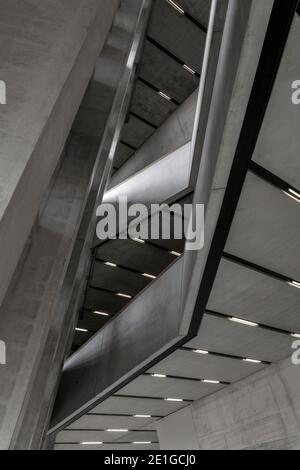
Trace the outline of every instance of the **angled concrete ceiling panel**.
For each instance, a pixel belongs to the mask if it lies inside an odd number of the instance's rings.
[[[100,310],[112,314],[117,312],[126,305],[129,299],[122,298],[112,293],[108,292],[100,291],[93,289],[89,288],[87,294],[85,306],[87,309],[96,310]]]
[[[132,416],[102,415],[85,415],[71,425],[66,429],[114,429],[118,428],[127,429],[138,429],[143,428],[147,425],[147,429],[155,431],[156,427],[155,423],[158,418],[136,418]]]
[[[140,120],[130,115],[128,122],[125,123],[121,134],[121,140],[132,146],[137,148],[145,142],[150,136],[154,132],[153,128],[146,124]]]
[[[180,5],[184,10],[190,14],[202,24],[207,28],[209,21],[209,16],[211,5],[211,0],[180,0]],[[227,0],[219,0],[219,4],[218,8],[216,21],[215,26],[215,30],[221,30],[223,26],[224,17],[226,13],[227,7]]]
[[[93,413],[132,414],[148,414],[158,416],[165,416],[186,406],[186,403],[174,402],[169,402],[148,398],[139,399],[138,397],[123,397],[116,395],[110,397],[92,410]]]
[[[286,283],[242,266],[223,259],[220,265],[210,297],[207,308],[211,310],[257,322],[289,331],[300,330],[299,302],[300,298],[300,291],[290,286]]]
[[[248,173],[231,229],[225,250],[230,253],[296,280],[300,279],[300,204],[285,196],[283,192],[252,174]]]

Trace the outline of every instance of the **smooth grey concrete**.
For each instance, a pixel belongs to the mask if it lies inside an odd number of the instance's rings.
[[[194,432],[191,436],[192,441],[197,443],[198,449],[203,450],[300,450],[300,400],[299,396],[300,378],[300,367],[292,364],[291,359],[289,358],[223,390],[207,398],[194,402],[191,406],[189,411],[192,417]],[[173,431],[174,425],[179,424],[182,414],[176,413],[162,420],[158,426],[158,433],[161,449],[167,444],[166,448],[181,449],[181,442],[185,437],[178,425],[177,432]]]
[[[50,2],[30,1],[2,0],[0,4],[1,12],[1,47],[0,51],[1,77],[7,84],[7,103],[2,109],[0,124],[2,155],[0,166],[0,243],[1,247],[0,288],[0,303],[1,303],[26,242],[52,174],[57,164],[67,136],[93,71],[94,64],[100,52],[119,2],[102,0],[67,0],[63,2],[55,0]]]
[[[161,420],[157,424],[157,431],[160,450],[175,450],[179,449],[190,450],[200,450],[197,439],[190,406],[183,409]]]

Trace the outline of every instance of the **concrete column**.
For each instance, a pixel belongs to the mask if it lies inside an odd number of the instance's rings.
[[[158,423],[158,434],[161,449],[191,449],[190,445],[196,445],[195,449],[206,450],[244,450],[248,449],[273,450],[300,450],[300,366],[293,365],[290,358],[285,360],[224,389],[206,398],[195,402],[185,410],[183,416],[178,412],[164,419]],[[188,440],[185,434],[189,429]]]

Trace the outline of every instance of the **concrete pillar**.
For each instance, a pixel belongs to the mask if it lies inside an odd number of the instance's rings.
[[[158,434],[161,449],[191,449],[191,445],[200,450],[241,450],[252,449],[269,450],[300,450],[300,366],[295,366],[289,358],[224,389],[217,393],[195,402],[183,412],[178,412],[164,419],[158,423]],[[186,431],[189,437],[187,440]]]

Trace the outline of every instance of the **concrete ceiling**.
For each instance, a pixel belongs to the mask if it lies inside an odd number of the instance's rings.
[[[300,290],[288,284],[292,280],[300,282],[300,203],[286,196],[274,182],[249,171],[241,195],[221,262],[214,283],[198,335],[129,383],[70,426],[72,430],[64,430],[57,435],[56,448],[83,448],[77,444],[85,440],[111,441],[110,433],[102,430],[110,426],[129,429],[128,434],[117,433],[108,448],[123,449],[121,442],[151,441],[155,449],[157,438],[153,425],[156,420],[190,404],[190,400],[198,400],[250,375],[290,355],[292,342],[291,333],[300,333],[300,318],[299,314]],[[295,57],[295,43],[299,43],[300,19],[296,17],[293,26],[253,160],[293,188],[300,189],[300,141],[296,108],[292,108],[290,97],[290,85],[299,72],[299,62]],[[148,34],[195,67],[200,67],[201,46],[205,38],[203,31],[185,17],[180,16],[165,2],[158,0],[155,4]],[[99,247],[96,254],[99,258],[122,264],[134,270],[157,274],[171,262],[169,252],[161,251],[155,256],[157,248],[128,241],[111,241]],[[147,285],[147,281],[134,272],[127,273],[115,271],[102,264],[94,269],[93,282],[106,289],[117,285],[117,290],[126,289],[132,295]],[[184,81],[171,89],[169,77],[159,76],[159,66],[152,75],[147,60],[159,54],[146,45],[144,62],[141,69],[157,86],[168,85],[177,99],[184,99]],[[206,25],[209,1],[182,0],[180,4]],[[120,298],[109,299],[109,294],[89,293],[87,303],[92,309],[96,304],[118,312]],[[232,321],[231,316],[257,323],[257,325],[246,325]],[[147,118],[148,105],[144,110],[140,99],[139,111]],[[162,105],[167,116],[170,111],[170,102]],[[159,120],[164,118],[159,107],[159,113],[150,117]],[[151,415],[151,418],[133,418],[135,414]],[[189,93],[193,83],[187,79],[186,89]],[[123,140],[131,135],[124,129]],[[166,401],[167,397],[184,401]],[[188,27],[189,35],[180,32]],[[88,322],[88,313],[86,309],[83,314]],[[168,377],[153,377],[155,373]],[[136,132],[136,146],[140,144]],[[208,383],[202,381],[216,381],[219,383]],[[178,69],[178,78],[183,71]],[[93,428],[100,431],[86,431]]]

